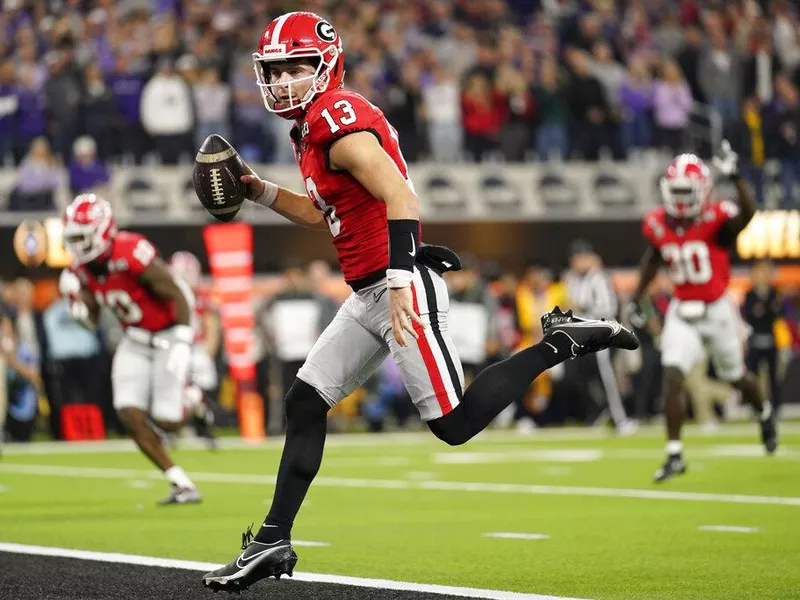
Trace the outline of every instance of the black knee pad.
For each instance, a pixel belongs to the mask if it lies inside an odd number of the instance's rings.
[[[330,407],[315,388],[296,377],[285,398],[285,412],[287,423],[311,419],[325,418]]]
[[[457,406],[457,407],[446,415],[427,422],[428,427],[436,437],[451,446],[457,446],[466,443],[473,435],[462,403]]]

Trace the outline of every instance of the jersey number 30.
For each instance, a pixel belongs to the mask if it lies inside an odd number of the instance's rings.
[[[712,272],[709,249],[706,243],[699,241],[691,241],[680,245],[676,244],[665,244],[662,248],[662,255],[669,266],[670,276],[674,284],[679,285],[687,284],[699,285],[707,283],[711,280]]]

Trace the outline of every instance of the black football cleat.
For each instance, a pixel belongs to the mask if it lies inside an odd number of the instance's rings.
[[[775,412],[773,408],[771,415],[767,418],[760,421],[761,439],[767,453],[772,454],[775,452],[778,446],[778,440],[777,429],[775,419]]]
[[[677,475],[685,474],[687,468],[686,464],[680,454],[676,454],[674,455],[668,455],[668,456],[665,462],[656,472],[654,476],[654,483],[661,483]]]
[[[544,333],[543,342],[547,343],[557,352],[564,349],[569,357],[573,357],[613,347],[629,350],[633,350],[639,347],[639,341],[635,334],[614,320],[602,319],[598,320],[586,319],[574,316],[572,311],[563,312],[557,305],[552,311],[542,316],[541,320],[542,328]]]
[[[181,487],[176,485],[172,485],[172,491],[168,496],[159,501],[160,506],[187,504],[198,504],[202,502],[202,497],[197,488],[191,487]]]
[[[230,563],[214,571],[207,573],[203,578],[204,586],[214,591],[239,592],[246,589],[259,580],[271,577],[278,579],[285,573],[291,577],[298,559],[289,539],[283,539],[271,544],[262,543],[254,540],[250,526],[242,536],[242,552]]]

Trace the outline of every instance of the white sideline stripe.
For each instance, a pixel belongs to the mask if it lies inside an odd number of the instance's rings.
[[[286,582],[297,581],[316,583],[325,583],[358,587],[395,590],[494,600],[580,600],[582,599],[461,587],[454,587],[438,585],[334,575],[295,572],[292,578],[281,580]],[[109,553],[0,542],[0,552],[87,560],[91,561],[198,571],[210,571],[222,566],[215,563],[162,558],[118,553]]]
[[[534,437],[512,431],[491,430],[480,433],[470,443],[506,443],[510,446],[518,444],[528,447],[555,441],[613,440],[615,436],[604,429],[565,427],[551,430],[539,429]],[[130,439],[79,442],[49,441],[26,443],[7,442],[4,448],[4,456],[19,455],[140,452]],[[376,435],[359,433],[330,435],[326,441],[326,449],[357,447],[414,446],[425,443],[442,448],[430,433],[424,432],[395,432]],[[743,435],[755,435],[754,424],[725,424],[716,432],[700,435],[696,425],[687,425],[685,429],[689,438],[694,435],[703,440]],[[222,449],[234,449],[261,450],[272,448],[282,448],[284,441],[282,435],[259,441],[253,441],[240,438],[220,438],[219,443]],[[641,426],[632,439],[663,438],[663,425]],[[199,440],[179,439],[180,450],[207,450],[207,445]],[[800,433],[800,423],[781,423],[782,435]]]
[[[526,540],[542,540],[549,539],[550,535],[546,534],[532,533],[499,532],[498,532],[486,533],[481,536],[485,538],[505,539]]]
[[[328,477],[317,477],[314,481],[314,486],[371,489],[396,489],[442,491],[501,493],[586,497],[608,497],[651,500],[669,500],[745,504],[800,506],[800,497],[770,496],[671,491],[661,490],[542,485],[448,481],[426,481]],[[163,479],[162,474],[156,471],[145,471],[99,467],[77,467],[53,465],[32,465],[3,462],[0,466],[0,473],[37,476],[114,479]],[[232,473],[189,472],[190,477],[197,482],[274,485],[276,475],[264,475]]]
[[[756,527],[735,526],[715,525],[704,525],[697,528],[702,531],[730,532],[739,533],[755,533],[760,531],[760,528]]]
[[[533,450],[517,450],[497,452],[490,451],[484,452],[448,452],[433,454],[431,459],[434,464],[484,464],[530,462],[592,462],[599,461],[605,453],[598,449],[535,449]]]

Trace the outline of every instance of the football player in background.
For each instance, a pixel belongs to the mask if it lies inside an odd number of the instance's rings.
[[[175,431],[183,421],[183,392],[191,358],[191,348],[195,335],[191,322],[191,290],[173,277],[153,246],[145,237],[131,232],[117,231],[110,204],[93,193],[76,196],[64,213],[64,241],[73,258],[71,269],[77,276],[76,285],[66,291],[70,299],[72,317],[93,330],[96,326],[101,303],[113,311],[126,332],[114,355],[112,369],[113,403],[120,419],[140,449],[165,475],[172,488],[171,494],[159,504],[199,503],[202,497],[187,474],[170,459],[160,438],[151,426],[150,420],[165,431]]]
[[[291,12],[276,19],[263,31],[254,58],[257,82],[268,110],[296,123],[290,135],[307,194],[297,194],[251,174],[241,177],[249,189],[246,197],[305,227],[331,232],[345,280],[354,291],[316,342],[286,396],[286,436],[272,506],[254,538],[249,528],[243,537],[243,549],[231,563],[204,576],[205,586],[236,592],[263,578],[291,572],[298,558],[291,546],[291,527],[322,460],[328,410],[367,379],[391,352],[409,395],[433,434],[450,445],[461,445],[483,430],[506,407],[523,396],[533,379],[550,367],[576,355],[616,346],[632,349],[639,345],[634,335],[615,322],[586,321],[556,310],[543,316],[544,340],[482,371],[465,389],[462,369],[447,327],[449,299],[442,273],[459,267],[459,258],[444,247],[421,245],[418,201],[399,147],[397,134],[379,109],[355,92],[342,89],[344,69],[341,39],[330,23],[310,12]]]
[[[683,400],[686,376],[703,357],[706,344],[718,377],[731,383],[754,409],[760,420],[762,441],[768,453],[775,452],[778,440],[771,404],[764,399],[755,378],[746,372],[743,352],[744,328],[736,303],[727,292],[730,279],[730,253],[739,233],[746,227],[755,213],[756,205],[748,186],[739,176],[738,157],[726,140],[714,162],[720,173],[734,182],[738,196],[738,204],[730,200],[712,200],[713,180],[707,165],[694,154],[681,154],[673,160],[660,183],[664,206],[654,209],[643,220],[643,233],[650,245],[642,258],[639,282],[628,313],[636,314],[644,291],[662,266],[666,266],[674,286],[674,296],[667,311],[661,338],[661,351],[665,382],[665,412],[668,438],[665,463],[655,472],[654,482],[661,482],[686,471],[680,433],[685,411]]]
[[[184,394],[186,408],[198,435],[207,440],[211,449],[216,449],[217,442],[214,430],[214,414],[210,406],[210,393],[218,386],[218,378],[215,361],[219,347],[221,335],[220,321],[209,291],[200,287],[201,263],[195,255],[186,251],[178,251],[171,255],[168,263],[171,274],[188,285],[192,291],[194,300],[192,308],[192,323],[195,333],[192,350],[190,367]]]

